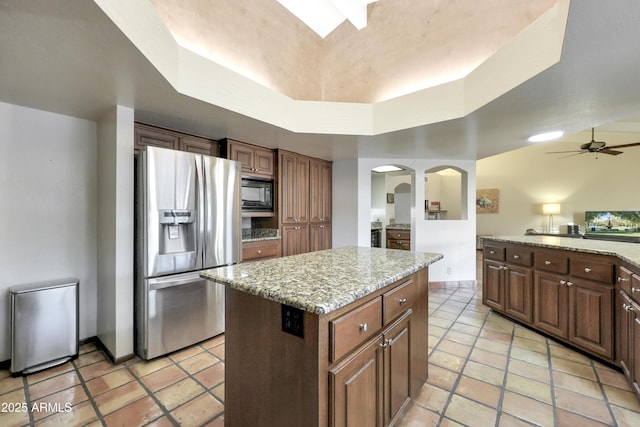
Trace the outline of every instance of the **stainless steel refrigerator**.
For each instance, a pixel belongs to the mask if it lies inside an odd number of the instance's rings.
[[[234,161],[185,152],[152,147],[148,147],[136,157],[136,280],[135,287],[136,353],[144,359],[151,359],[193,344],[224,332],[224,289],[221,285],[199,278],[199,270],[240,262],[241,258],[241,165]]]

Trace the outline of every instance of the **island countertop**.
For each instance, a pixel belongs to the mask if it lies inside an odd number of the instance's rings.
[[[636,243],[609,241],[594,239],[583,239],[566,237],[525,235],[526,236],[499,236],[485,237],[484,240],[489,240],[500,241],[508,243],[526,244],[534,246],[552,248],[573,251],[615,256],[639,268],[640,268],[640,244]]]
[[[249,263],[244,263],[202,271],[201,277],[224,284],[234,289],[317,314],[326,314],[338,309],[401,279],[441,259],[443,254],[361,247],[344,247]]]

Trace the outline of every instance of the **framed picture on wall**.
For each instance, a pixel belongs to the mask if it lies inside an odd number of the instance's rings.
[[[389,204],[393,204],[394,202],[394,193],[387,193],[387,203]]]
[[[476,213],[497,213],[499,210],[499,189],[476,189]]]

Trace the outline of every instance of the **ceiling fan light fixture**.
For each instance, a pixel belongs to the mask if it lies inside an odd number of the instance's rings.
[[[533,143],[540,142],[544,142],[552,140],[559,138],[564,135],[563,131],[557,130],[559,131],[554,131],[537,134],[532,136],[528,138],[528,141]]]

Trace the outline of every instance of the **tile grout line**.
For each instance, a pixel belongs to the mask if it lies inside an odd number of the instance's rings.
[[[84,391],[87,396],[89,402],[93,408],[95,412],[96,416],[100,422],[102,426],[107,426],[103,416],[96,403],[93,396],[87,386],[84,378],[81,373],[79,368],[76,363],[77,358],[76,360],[71,361],[71,363],[77,376]],[[106,359],[106,356],[101,349],[97,349],[94,351],[100,351]],[[84,366],[90,366],[90,364]]]
[[[173,426],[178,427],[179,425],[172,416],[166,407],[161,403],[153,392],[143,383],[141,379],[143,377],[138,377],[132,370],[130,365],[126,365],[125,368],[132,376],[136,382],[140,385],[147,395],[156,403],[163,413],[164,414],[152,420],[145,424],[146,425],[152,422],[159,420],[163,415],[166,416],[169,421]],[[141,397],[141,398],[124,406],[120,408],[115,411],[125,408],[130,405],[144,398],[145,397]]]
[[[31,409],[32,402],[30,396],[28,385],[27,376],[22,376],[23,388],[24,395],[25,397],[25,401],[27,405],[29,420],[29,425],[33,425],[35,424],[35,420],[32,412]]]
[[[600,377],[599,373],[595,365],[595,361],[590,358],[590,364],[595,374],[600,390],[602,394],[603,400],[606,404],[607,409],[613,421],[615,427],[618,425],[615,415],[611,406],[613,404],[609,400]]]
[[[509,347],[507,353],[507,358],[502,385],[500,389],[500,396],[496,407],[497,415],[496,419],[495,426],[498,426],[502,417],[503,413],[503,409],[502,407],[507,389],[506,390],[509,371],[509,366],[511,362],[511,356],[516,329],[514,324],[512,328],[511,335],[511,339],[509,343]],[[517,416],[516,418],[520,420]],[[492,311],[488,312],[491,313]],[[488,313],[487,316],[488,319]]]

